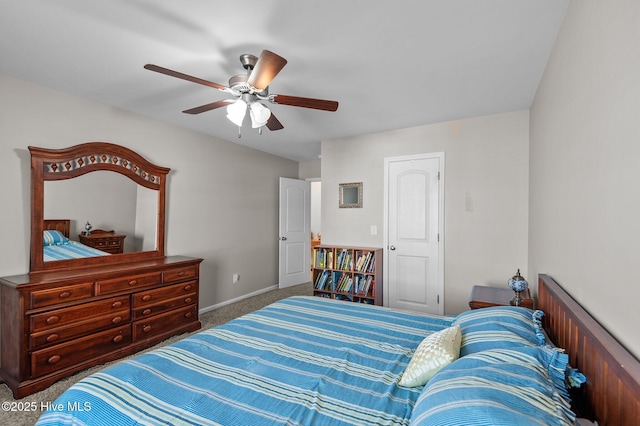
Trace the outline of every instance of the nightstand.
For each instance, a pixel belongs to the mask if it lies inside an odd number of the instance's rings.
[[[472,309],[476,309],[497,306],[511,306],[510,302],[516,294],[512,290],[505,288],[500,288],[475,285],[472,289],[469,301],[469,307]],[[534,309],[534,300],[530,295],[529,288],[520,293],[523,299],[520,306],[525,307],[530,309]]]
[[[123,253],[124,245],[124,240],[127,236],[123,234],[116,234],[114,230],[108,231],[98,229],[90,231],[92,232],[88,235],[79,235],[79,239],[82,244],[95,248],[99,250],[113,254],[118,254]]]

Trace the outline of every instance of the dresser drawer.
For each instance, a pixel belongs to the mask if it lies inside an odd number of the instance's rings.
[[[35,333],[40,331],[58,327],[69,324],[75,324],[79,327],[82,327],[78,323],[84,320],[129,308],[130,304],[128,295],[96,302],[86,303],[70,307],[50,311],[30,316],[30,332]]]
[[[43,290],[34,291],[30,293],[30,309],[53,305],[65,302],[74,301],[92,297],[93,295],[93,282],[85,282],[72,285]]]
[[[101,240],[95,240],[93,247],[101,250],[109,252],[120,253],[122,243],[121,239],[105,239]]]
[[[165,299],[154,304],[142,306],[133,310],[133,321],[138,320],[186,306],[193,304],[197,301],[197,293],[192,293],[169,299]]]
[[[137,321],[133,323],[133,341],[135,342],[140,340],[147,339],[166,332],[178,327],[183,324],[187,324],[197,320],[197,311],[195,305],[190,305],[189,307],[154,316],[150,318]]]
[[[120,245],[122,240],[119,238],[104,238],[102,239],[98,239],[94,241],[93,245],[95,248],[99,248],[111,246],[118,246]]]
[[[96,282],[96,290],[98,295],[107,294],[145,286],[160,284],[162,279],[162,273],[159,271],[145,274],[131,275],[112,279],[100,280]]]
[[[66,341],[70,339],[92,334],[113,327],[129,323],[130,317],[130,311],[127,306],[127,309],[100,316],[59,327],[30,334],[30,349],[37,349]]]
[[[133,307],[136,308],[154,304],[165,299],[174,298],[183,295],[193,293],[197,290],[198,283],[195,280],[186,282],[140,292],[133,295]]]
[[[64,343],[48,348],[33,352],[31,355],[31,376],[36,377],[44,375],[91,359],[110,352],[124,347],[131,342],[131,329],[130,324],[89,336]]]
[[[166,283],[188,279],[194,278],[198,276],[198,266],[189,266],[187,267],[168,269],[163,272],[163,282]]]

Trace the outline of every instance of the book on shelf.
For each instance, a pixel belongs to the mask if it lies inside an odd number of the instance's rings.
[[[346,274],[342,274],[340,280],[336,285],[336,291],[343,292],[350,292],[353,284],[353,281],[350,275]]]
[[[375,256],[372,256],[368,264],[365,269],[366,272],[371,273],[375,270]]]
[[[322,290],[326,290],[327,288],[327,284],[331,285],[330,284],[330,272],[327,270],[323,271],[317,275],[316,279],[314,282],[314,288],[317,289]]]
[[[336,300],[342,300],[349,301],[353,301],[353,299],[351,296],[342,294],[336,294],[335,297]]]
[[[353,251],[349,249],[343,249],[338,253],[336,258],[335,269],[344,270],[351,270],[353,267]]]
[[[341,250],[338,254],[337,252],[335,267],[335,269],[341,269],[342,263],[346,252],[344,251],[346,250]]]
[[[313,249],[312,266],[314,268],[333,268],[333,250],[329,248],[318,247]]]
[[[355,283],[354,292],[358,295],[365,296],[369,296],[372,292],[374,280],[373,282],[373,276],[369,275],[355,275]]]
[[[355,270],[358,272],[370,272],[373,271],[369,269],[373,258],[375,257],[373,252],[367,252],[361,254],[356,264]]]

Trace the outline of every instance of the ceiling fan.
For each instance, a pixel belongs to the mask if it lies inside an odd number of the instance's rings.
[[[244,54],[240,56],[240,62],[247,71],[246,75],[237,75],[230,78],[228,87],[152,64],[147,64],[143,68],[210,87],[233,95],[234,98],[220,100],[183,111],[188,114],[198,114],[225,106],[227,110],[227,118],[239,127],[238,137],[242,137],[240,131],[248,108],[253,128],[258,128],[260,133],[265,125],[270,131],[281,130],[283,126],[270,110],[262,103],[266,101],[273,104],[287,105],[314,109],[335,112],[338,108],[338,102],[334,101],[277,94],[269,94],[269,85],[274,78],[286,64],[287,60],[269,50],[263,50],[259,58],[250,54]]]

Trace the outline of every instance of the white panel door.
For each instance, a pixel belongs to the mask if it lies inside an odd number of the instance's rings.
[[[386,206],[385,237],[385,305],[396,308],[443,314],[444,310],[443,247],[443,208],[441,171],[443,167],[444,153],[418,156],[390,158],[385,159],[385,202]]]
[[[310,182],[296,179],[280,178],[279,240],[279,287],[281,288],[304,283],[310,281]]]

